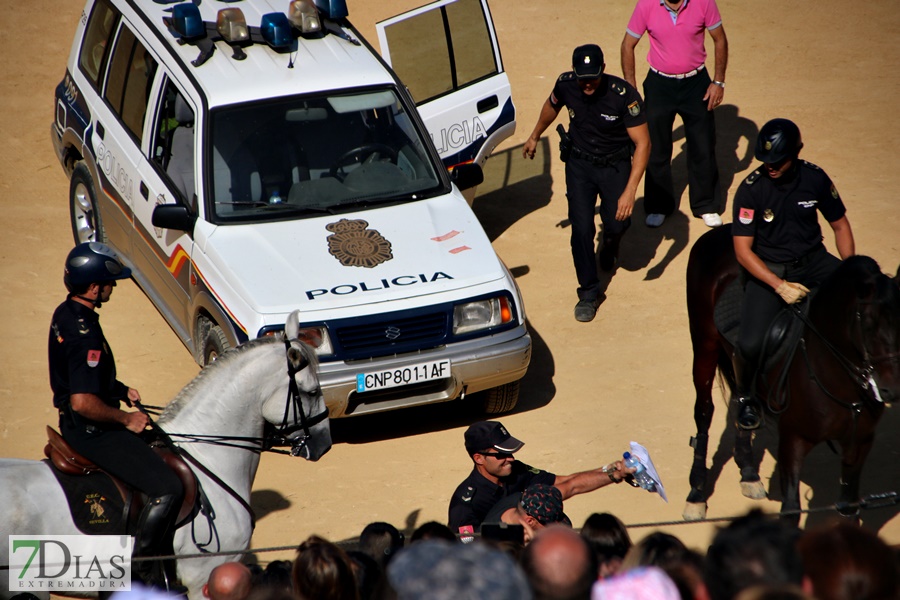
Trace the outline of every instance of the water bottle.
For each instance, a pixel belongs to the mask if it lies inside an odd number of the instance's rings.
[[[632,476],[636,482],[640,485],[640,487],[651,492],[655,491],[656,487],[655,481],[649,474],[641,461],[629,452],[625,452],[623,455],[625,467],[636,469]]]

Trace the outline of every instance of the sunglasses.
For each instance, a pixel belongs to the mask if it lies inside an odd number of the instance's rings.
[[[513,453],[508,453],[495,452],[491,453],[478,453],[484,456],[493,458],[499,461],[500,460],[510,459],[514,458]]]

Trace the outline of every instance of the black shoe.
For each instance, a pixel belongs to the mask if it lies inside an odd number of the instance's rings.
[[[595,300],[583,299],[578,302],[574,310],[574,314],[577,321],[582,322],[589,322],[593,320],[600,304],[599,300]]]
[[[738,401],[740,404],[737,420],[738,427],[745,430],[754,430],[760,427],[761,421],[761,413],[759,405],[755,399],[749,398],[740,398]]]

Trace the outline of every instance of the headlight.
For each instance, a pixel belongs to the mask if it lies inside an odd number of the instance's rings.
[[[328,332],[326,327],[321,326],[304,327],[299,330],[298,339],[314,348],[318,356],[328,356],[334,353]],[[280,329],[269,329],[268,327],[261,330],[258,335],[261,336],[271,336],[279,334],[284,330]]]
[[[323,326],[300,328],[298,338],[314,348],[318,356],[327,356],[333,354],[333,349],[327,329]]]
[[[513,316],[508,297],[500,295],[500,297],[464,303],[454,307],[453,324],[453,335],[459,335],[508,323],[512,320]]]

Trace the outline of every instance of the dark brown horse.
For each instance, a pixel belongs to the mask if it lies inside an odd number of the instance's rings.
[[[882,273],[874,259],[858,255],[843,262],[809,299],[808,313],[791,307],[778,320],[791,348],[774,361],[774,366],[764,369],[757,382],[757,396],[767,406],[769,419],[778,414],[778,462],[783,503],[781,512],[792,511],[792,520],[799,521],[799,475],[803,460],[814,446],[824,441],[835,441],[841,446],[841,504],[857,502],[861,469],[873,443],[876,426],[887,403],[900,400],[900,272],[893,278]],[[719,328],[727,319],[723,310],[730,297],[733,306],[738,287],[730,287],[740,274],[728,226],[706,232],[692,247],[687,268],[687,303],[693,351],[693,379],[696,392],[694,416],[698,434],[692,440],[694,455],[684,519],[692,520],[706,517],[708,433],[714,409],[711,393],[717,367],[730,392],[735,388],[731,359],[733,346]],[[743,495],[758,499],[766,496],[751,449],[752,433],[737,429],[734,457],[740,470]],[[797,331],[791,347],[791,330]]]

